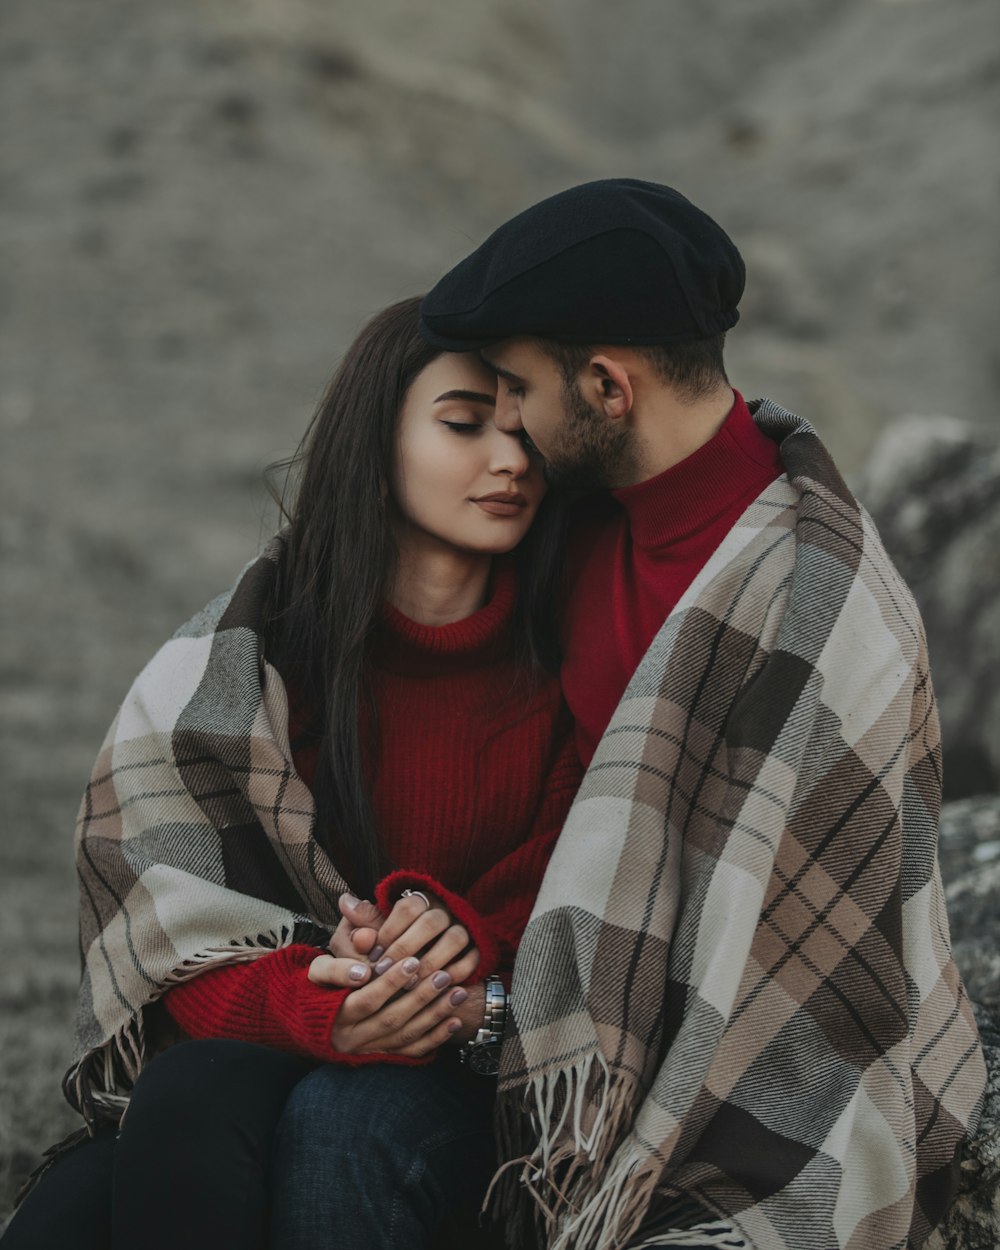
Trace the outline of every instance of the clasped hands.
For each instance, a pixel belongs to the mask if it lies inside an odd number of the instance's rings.
[[[426,1057],[447,1042],[462,1042],[474,1036],[483,1017],[485,996],[482,984],[462,985],[475,971],[481,957],[466,928],[455,922],[441,901],[431,897],[429,908],[419,895],[398,899],[387,918],[371,903],[346,894],[339,899],[342,919],[329,944],[331,953],[315,957],[307,974],[315,985],[353,990],[342,1004],[331,1032],[332,1047],[343,1053],[387,1053],[416,1058]]]

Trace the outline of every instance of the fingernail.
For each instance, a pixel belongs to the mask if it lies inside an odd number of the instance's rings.
[[[379,960],[374,969],[375,974],[379,976],[383,975],[392,967],[393,961],[391,958],[386,957]]]
[[[459,987],[454,990],[450,996],[449,1001],[451,1005],[456,1006],[460,1005],[466,1001],[468,997],[468,992],[463,988]]]
[[[403,988],[408,991],[413,989],[418,983],[419,979],[417,976],[413,976],[404,986]]]
[[[359,900],[351,894],[345,894],[341,896],[341,904],[350,908],[355,908],[359,905]]]
[[[435,973],[432,977],[432,983],[435,988],[442,989],[449,985],[453,979],[448,972],[442,970]]]
[[[402,962],[402,969],[404,973],[413,973],[417,971],[420,965],[419,959],[411,956]]]
[[[364,965],[356,964],[351,966],[349,973],[350,979],[357,981],[363,980],[367,976],[368,968]]]
[[[369,953],[368,957],[370,962],[376,962],[381,959],[384,953],[384,948],[380,945],[376,945]]]
[[[447,1029],[448,1033],[453,1034],[457,1033],[462,1027],[461,1021],[454,1020],[449,1022]]]

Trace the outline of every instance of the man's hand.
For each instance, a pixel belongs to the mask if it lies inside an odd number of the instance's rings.
[[[393,964],[412,955],[424,960],[421,976],[432,963],[434,970],[448,966],[461,955],[468,972],[460,972],[457,967],[448,967],[455,981],[463,981],[474,972],[480,958],[478,949],[470,945],[470,935],[465,927],[456,923],[444,904],[435,897],[429,896],[429,906],[419,894],[397,900],[388,918],[382,916],[375,904],[346,894],[339,899],[342,919],[328,946],[335,957],[348,959],[366,956],[376,967],[376,974],[381,975]]]
[[[385,918],[375,904],[367,900],[359,900],[348,894],[343,894],[338,901],[342,918],[329,943],[329,949],[335,957],[349,959],[361,956],[376,962],[384,953],[383,949],[377,947],[377,933]]]
[[[454,1009],[453,1016],[461,1021],[461,1028],[453,1032],[447,1040],[452,1044],[461,1045],[473,1039],[484,1022],[486,997],[484,982],[478,982],[468,987],[469,994],[466,1001]]]
[[[470,933],[463,925],[456,923],[444,904],[434,896],[428,896],[429,905],[421,895],[414,894],[399,899],[378,931],[375,949],[383,948],[384,954],[374,962],[379,976],[392,964],[412,956],[420,956],[422,963],[421,976],[432,963],[436,969],[448,967],[455,981],[463,981],[474,972],[480,961],[479,949],[471,945]]]

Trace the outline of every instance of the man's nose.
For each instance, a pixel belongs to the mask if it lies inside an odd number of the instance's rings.
[[[518,405],[512,397],[504,395],[502,384],[497,398],[494,419],[497,428],[507,433],[516,433],[523,429]]]

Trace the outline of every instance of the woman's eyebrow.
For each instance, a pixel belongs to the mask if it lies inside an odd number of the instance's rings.
[[[435,399],[434,403],[438,403],[451,400],[463,400],[469,402],[485,404],[495,407],[495,396],[463,389],[455,389],[447,391]]]

